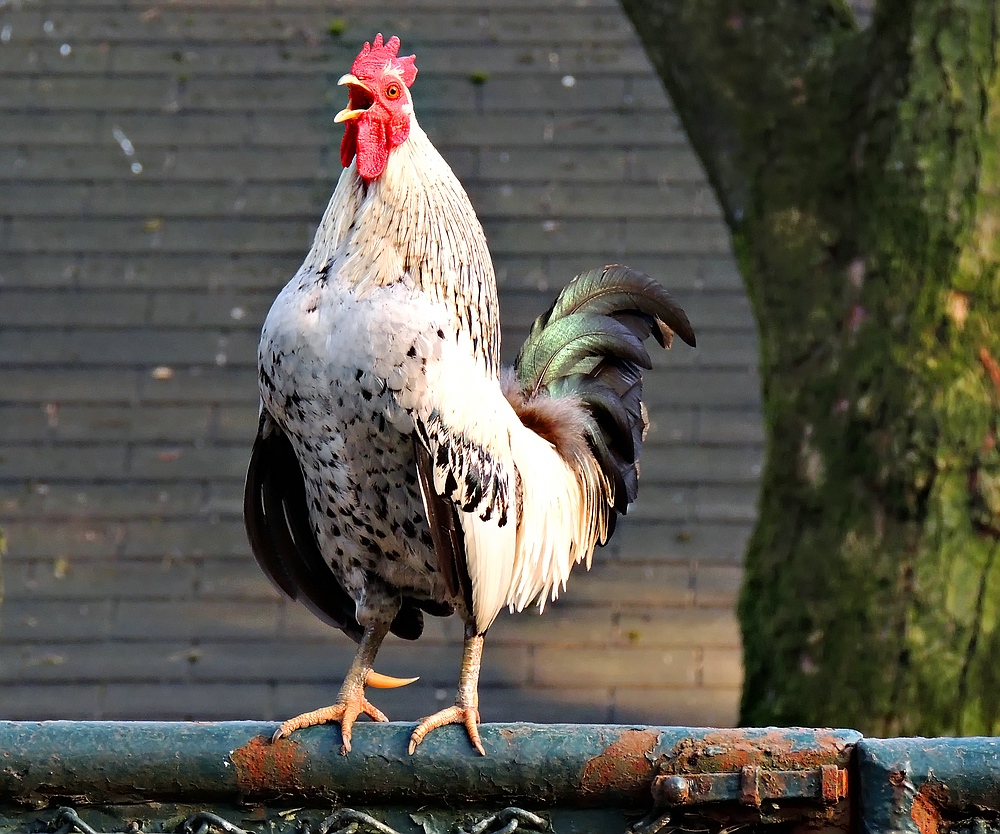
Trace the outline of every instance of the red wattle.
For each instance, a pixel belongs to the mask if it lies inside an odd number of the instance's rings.
[[[349,166],[356,154],[358,132],[358,128],[355,120],[350,120],[345,125],[345,133],[343,137],[340,149],[342,165],[345,168]]]
[[[357,120],[358,124],[358,132],[356,142],[357,169],[361,177],[367,180],[372,180],[380,176],[384,170],[388,160],[389,152],[389,142],[386,133],[386,127],[374,119],[362,117]]]

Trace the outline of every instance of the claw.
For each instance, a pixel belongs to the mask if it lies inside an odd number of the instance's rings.
[[[460,723],[465,726],[471,742],[478,752],[482,755],[486,755],[478,728],[479,718],[478,708],[455,705],[426,718],[419,724],[412,734],[409,743],[408,751],[411,756],[417,747],[431,730],[447,725]]]
[[[299,729],[329,722],[339,722],[342,730],[342,742],[341,753],[345,755],[351,750],[352,727],[355,721],[362,713],[379,722],[388,722],[388,717],[366,699],[364,692],[366,685],[388,687],[404,685],[412,681],[379,675],[370,669],[379,647],[389,628],[387,623],[377,623],[366,626],[353,662],[344,680],[337,702],[333,705],[299,715],[282,723],[271,738],[275,742]]]
[[[353,725],[360,714],[365,714],[377,722],[388,722],[387,716],[365,698],[361,697],[299,715],[282,723],[272,736],[273,743],[299,729],[335,721],[340,723],[342,734],[341,754],[345,755],[350,752]]]
[[[365,685],[373,688],[382,689],[390,689],[402,687],[413,683],[420,679],[419,677],[405,678],[398,678],[381,674],[371,669],[366,673]]]

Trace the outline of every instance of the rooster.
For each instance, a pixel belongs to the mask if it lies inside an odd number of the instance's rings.
[[[533,325],[512,369],[501,372],[497,294],[493,266],[482,227],[459,181],[416,122],[409,90],[417,73],[414,56],[399,57],[400,39],[375,36],[338,83],[348,88],[349,104],[334,119],[346,126],[341,148],[342,173],[302,266],[277,297],[265,320],[259,345],[260,422],[245,481],[245,522],[254,556],[276,587],[360,644],[335,704],[284,721],[273,740],[306,726],[339,721],[343,754],[350,751],[353,723],[363,713],[380,722],[388,718],[366,698],[366,688],[410,683],[374,672],[373,661],[387,633],[414,640],[422,633],[424,615],[460,615],[466,627],[456,704],[419,722],[410,739],[410,754],[431,729],[461,723],[480,754],[478,683],[484,635],[502,608],[517,610],[558,595],[576,563],[590,563],[595,546],[606,542],[637,492],[638,457],[647,421],[641,398],[641,369],[652,367],[643,342],[651,335],[666,349],[675,333],[693,347],[695,336],[683,310],[657,282],[625,266],[611,266],[577,276]]]

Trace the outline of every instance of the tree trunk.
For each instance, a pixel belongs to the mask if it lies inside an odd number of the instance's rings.
[[[848,725],[872,734],[1000,733],[1000,428],[1000,92],[997,0],[885,0],[876,9],[871,28],[860,32],[845,4],[836,0],[622,0],[668,89],[719,196],[758,324],[768,454],[740,606],[746,668],[741,720],[746,724]]]

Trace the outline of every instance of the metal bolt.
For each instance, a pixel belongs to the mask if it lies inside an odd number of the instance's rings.
[[[691,789],[690,780],[686,777],[679,775],[675,775],[664,778],[660,780],[660,791],[661,795],[666,802],[670,804],[685,804],[690,801]]]

